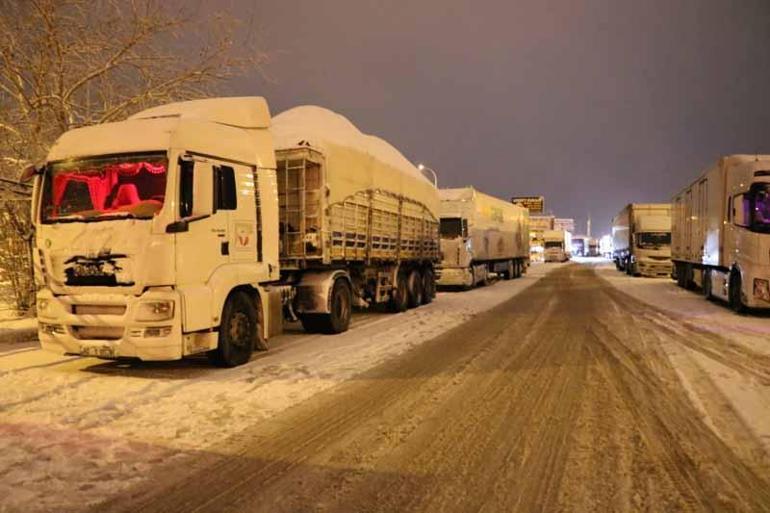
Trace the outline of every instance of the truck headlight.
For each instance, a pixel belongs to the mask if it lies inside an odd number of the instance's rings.
[[[37,306],[36,304],[38,314],[43,314],[47,312],[50,305],[50,303],[48,299],[41,299],[37,301]]]
[[[159,300],[157,301],[143,301],[139,303],[136,315],[136,320],[141,321],[159,321],[172,319],[174,314],[174,301],[168,300]]]
[[[770,302],[770,282],[767,281],[769,280],[756,278],[753,281],[753,293],[754,297],[757,297],[766,302]]]

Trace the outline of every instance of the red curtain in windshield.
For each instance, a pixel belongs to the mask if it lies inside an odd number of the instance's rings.
[[[157,165],[146,162],[137,162],[135,163],[122,163],[105,166],[100,173],[98,169],[90,170],[78,170],[67,173],[57,174],[54,178],[53,183],[52,198],[55,211],[57,212],[63,199],[67,186],[71,181],[85,183],[88,189],[93,208],[99,210],[105,210],[105,200],[118,182],[120,177],[136,176],[140,171],[144,170],[152,174],[166,173],[166,167],[162,164]]]

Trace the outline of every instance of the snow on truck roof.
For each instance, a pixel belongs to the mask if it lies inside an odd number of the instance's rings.
[[[345,117],[322,107],[307,105],[292,108],[273,117],[271,131],[277,149],[292,149],[307,144],[321,150],[327,149],[330,144],[368,153],[373,158],[410,176],[430,182],[408,159],[389,143],[378,137],[363,133]]]
[[[270,127],[270,114],[266,100],[261,97],[224,97],[177,102],[158,106],[144,110],[127,119],[180,118],[186,118],[199,119],[239,128],[253,129],[266,128]]]

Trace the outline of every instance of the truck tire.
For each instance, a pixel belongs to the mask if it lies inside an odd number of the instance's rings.
[[[423,292],[423,304],[430,304],[433,300],[435,296],[436,292],[435,277],[432,269],[427,268],[422,272]]]
[[[352,314],[352,291],[348,281],[344,278],[337,278],[334,283],[330,297],[330,313],[320,315],[318,320],[320,332],[326,334],[338,334],[347,331],[349,327]]]
[[[209,359],[214,364],[221,367],[233,367],[241,365],[249,361],[254,347],[258,345],[259,334],[258,313],[253,301],[249,295],[241,291],[236,291],[229,296],[224,307],[219,332],[217,348],[208,352]]]
[[[506,280],[510,280],[516,277],[516,263],[512,261],[508,261],[507,264],[506,269],[503,273],[503,279]]]
[[[407,278],[405,274],[401,272],[399,272],[397,277],[395,286],[392,290],[389,305],[390,310],[395,313],[405,312],[408,308],[408,291]]]
[[[408,280],[408,308],[415,308],[423,304],[423,300],[424,296],[422,278],[420,272],[415,269],[410,272]]]
[[[684,265],[680,263],[676,263],[676,277],[677,285],[681,288],[686,288],[686,272],[684,268]]]
[[[728,294],[730,308],[737,313],[745,313],[746,309],[741,297],[742,279],[739,271],[733,270],[730,275]]]
[[[705,299],[710,300],[712,299],[711,269],[704,269],[702,276],[702,292]]]

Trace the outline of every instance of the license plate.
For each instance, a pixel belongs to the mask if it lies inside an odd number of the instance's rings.
[[[80,354],[83,356],[87,356],[101,358],[116,358],[116,351],[115,347],[108,345],[84,345],[80,347]]]

